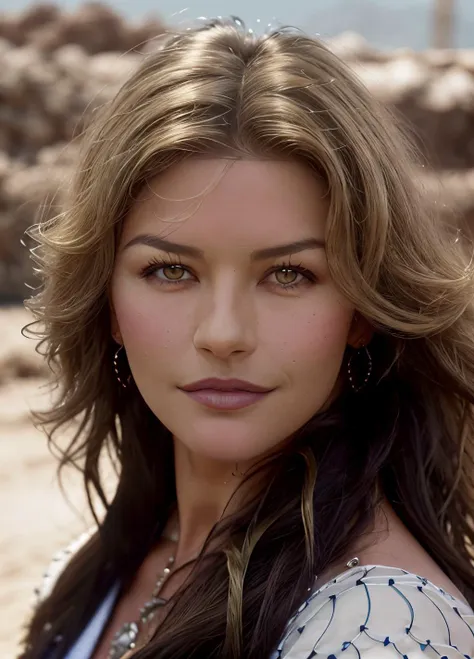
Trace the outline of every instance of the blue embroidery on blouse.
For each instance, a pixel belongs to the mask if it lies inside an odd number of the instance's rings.
[[[406,654],[407,648],[401,640],[408,638],[428,657],[436,657],[440,659],[448,659],[448,655],[443,653],[448,647],[457,652],[460,659],[474,659],[470,654],[461,654],[453,641],[453,631],[450,625],[449,612],[453,611],[470,631],[474,638],[474,629],[460,612],[459,601],[424,578],[400,569],[380,566],[354,568],[340,575],[309,596],[292,620],[297,627],[290,623],[282,640],[270,659],[291,659],[294,642],[299,645],[294,654],[300,659],[310,659],[317,657],[324,659],[342,659],[341,653],[345,653],[352,658],[362,659],[368,641],[370,649],[375,644],[379,644],[381,648],[390,648],[402,659],[409,659],[410,654]],[[383,635],[370,626],[375,604],[371,596],[371,590],[380,587],[387,587],[406,605],[407,619],[405,623],[401,622],[399,629]],[[355,634],[352,639],[348,633],[343,642],[331,637],[331,626],[334,622],[339,603],[346,594],[362,588],[365,596],[367,609],[364,613],[364,622],[353,629]],[[442,619],[442,627],[436,626],[436,618],[432,623],[433,631],[437,631],[438,637],[430,634],[430,638],[418,638],[414,632],[415,620],[415,611],[421,604],[415,597],[416,592]],[[304,631],[312,621],[319,618],[325,622],[323,631],[318,632],[314,639],[309,638],[306,653],[301,651],[297,638],[304,639]],[[376,578],[371,580],[373,570],[384,570],[392,575],[383,582],[383,575],[376,573]],[[342,589],[336,594],[330,590],[334,585],[341,585]],[[313,601],[316,608],[305,612]],[[411,589],[414,599],[410,597],[410,591],[401,592],[407,588]],[[443,598],[437,603],[436,598],[437,592]],[[474,615],[466,606],[467,616]],[[305,611],[301,619],[298,625],[298,616]],[[400,574],[400,580],[392,574]],[[431,632],[431,627],[422,631]],[[468,649],[465,642],[464,652]],[[329,611],[325,612],[326,607],[330,607]],[[326,653],[322,647],[327,647]],[[315,598],[321,601],[315,602]]]
[[[304,648],[302,653],[299,644],[295,655],[300,659],[341,659],[341,651],[349,659],[363,659],[366,650],[378,644],[383,655],[386,647],[393,654],[393,649],[401,659],[409,659],[407,641],[412,642],[430,659],[454,659],[453,649],[459,659],[474,659],[474,640],[470,642],[462,637],[462,629],[469,629],[469,638],[474,639],[474,612],[454,597],[434,585],[425,578],[398,568],[379,566],[362,567],[358,566],[345,572],[310,594],[287,624],[284,636],[270,659],[294,659],[291,647],[301,639]],[[390,620],[384,634],[372,628],[372,614],[378,610],[379,602],[372,600],[371,592],[379,588],[395,594],[395,599],[403,602],[407,610],[407,621],[395,619],[399,627],[389,629]],[[340,618],[344,624],[344,614],[336,619],[339,602],[351,592],[363,593],[363,601],[356,604],[361,618],[349,620],[345,629],[338,628],[339,639],[331,628],[333,624],[337,627]],[[418,630],[419,635],[430,633],[430,639],[417,637],[414,632],[415,626],[415,614],[423,603],[423,599],[444,622],[438,626],[436,619],[430,620],[428,629]],[[312,639],[311,622],[318,630]],[[462,625],[461,630],[454,625],[459,620]],[[44,589],[39,592],[40,598],[45,596]],[[366,612],[362,611],[364,599],[366,603]],[[323,632],[318,624],[318,619],[324,626]],[[388,611],[390,616],[390,604],[385,603]],[[409,589],[406,596],[403,589]],[[305,629],[309,637],[305,639]]]

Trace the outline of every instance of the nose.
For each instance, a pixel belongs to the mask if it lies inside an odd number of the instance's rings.
[[[236,290],[224,286],[219,290],[209,291],[206,299],[200,307],[198,321],[194,336],[194,345],[197,350],[206,351],[223,360],[235,355],[251,354],[255,349],[257,341],[256,334],[256,319],[252,301],[249,296]]]

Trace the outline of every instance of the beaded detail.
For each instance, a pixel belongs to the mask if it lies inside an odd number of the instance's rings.
[[[35,600],[34,609],[45,600],[51,593],[58,578],[62,573],[72,557],[75,554],[89,541],[93,534],[97,531],[97,527],[92,527],[83,533],[65,548],[59,551],[54,555],[48,568],[44,573],[42,581],[40,586],[34,589]]]
[[[123,625],[114,636],[109,653],[108,659],[120,659],[131,650],[135,649],[140,631],[137,622],[130,622]],[[161,575],[156,582],[151,598],[146,602],[140,610],[139,620],[144,625],[155,616],[157,609],[166,604],[166,600],[160,597],[159,594],[165,582],[172,573],[172,569],[175,559],[174,555],[169,557],[168,562]]]
[[[348,377],[352,390],[357,393],[362,390],[367,384],[372,372],[373,366],[373,361],[367,346],[363,346],[353,354],[352,354],[348,362],[347,367]],[[365,355],[367,363],[365,370],[365,375],[356,382],[356,377],[354,371],[354,358],[360,359],[361,355]]]
[[[118,363],[119,354],[124,350],[122,344],[117,350],[114,355],[113,361],[113,365],[116,378],[119,384],[122,388],[126,389],[130,383],[131,379],[131,374],[129,374],[126,380],[121,379],[120,370]]]
[[[270,659],[400,659],[474,659],[474,613],[467,604],[461,602],[423,578],[398,568],[379,566],[363,566],[350,569],[311,594],[289,622],[284,637]]]
[[[275,652],[267,659],[396,659],[474,659],[474,613],[468,605],[456,599],[424,578],[398,568],[379,566],[354,566],[357,557],[348,562],[349,569],[320,588],[315,587],[287,624],[285,633]],[[53,565],[55,575],[62,571],[71,556],[91,535],[92,531],[55,557]],[[47,574],[47,587],[41,588],[41,595],[46,596],[52,585],[51,570]]]
[[[355,557],[353,558],[347,562],[347,567],[349,568],[353,568],[359,565],[359,558]]]

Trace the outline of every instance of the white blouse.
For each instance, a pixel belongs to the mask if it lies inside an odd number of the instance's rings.
[[[424,578],[398,568],[377,565],[352,567],[312,593],[289,622],[279,646],[269,659],[373,659],[474,659],[474,612],[467,604],[457,599]],[[110,591],[64,659],[90,659],[112,613],[119,591],[119,583]],[[83,542],[78,541],[62,560],[60,555],[54,558],[54,573],[49,573],[39,594],[41,598],[47,596],[69,557]]]
[[[314,592],[290,621],[286,633],[272,659],[311,659],[316,656],[326,659],[439,659],[472,659],[474,655],[474,613],[470,607],[423,578],[398,568],[374,565],[351,568]]]

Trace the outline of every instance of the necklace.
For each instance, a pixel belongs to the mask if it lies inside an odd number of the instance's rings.
[[[145,624],[153,618],[155,613],[158,608],[166,604],[166,600],[158,596],[165,583],[171,574],[176,555],[178,538],[178,532],[172,534],[164,537],[175,543],[175,551],[168,559],[166,566],[156,582],[151,597],[143,606],[140,610],[139,622]],[[108,659],[120,659],[130,651],[136,648],[136,642],[139,632],[138,622],[130,622],[123,625],[116,633],[113,638],[109,652]],[[351,569],[359,565],[359,558],[355,557],[347,562],[347,567]],[[308,591],[313,590],[308,587]]]
[[[160,597],[159,595],[165,583],[172,572],[172,567],[175,561],[177,544],[174,552],[168,559],[166,566],[156,582],[151,597],[143,606],[140,610],[139,620],[137,621],[126,623],[117,631],[113,638],[109,652],[108,659],[120,659],[131,650],[135,649],[138,636],[140,630],[139,623],[144,625],[154,617],[157,609],[166,604],[166,600]],[[168,537],[176,544],[178,539],[177,532]]]

